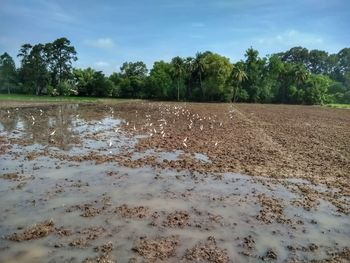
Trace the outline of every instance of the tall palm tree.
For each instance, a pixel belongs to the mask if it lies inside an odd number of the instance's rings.
[[[236,101],[240,86],[241,86],[242,82],[243,82],[248,79],[248,77],[246,73],[242,68],[238,66],[234,66],[232,71],[231,78],[231,79],[234,84],[232,85],[233,87],[233,91],[232,89],[233,95],[232,102],[234,102]]]
[[[203,58],[203,54],[199,52],[198,52],[194,60],[194,71],[197,72],[199,79],[200,88],[202,95],[203,96],[204,96],[204,92],[202,84],[202,77],[206,66]]]
[[[187,98],[191,99],[192,97],[192,88],[191,86],[192,76],[194,69],[194,58],[190,57],[187,57],[184,61],[184,71],[185,77],[186,77],[188,82],[186,86],[187,86],[187,90],[186,92]]]
[[[309,75],[308,71],[307,70],[304,66],[300,65],[297,65],[294,72],[294,77],[296,82],[298,86],[300,86],[305,83]]]
[[[174,67],[174,72],[175,76],[177,79],[177,99],[179,102],[180,94],[180,82],[182,78],[184,71],[184,66],[183,59],[177,56],[178,57],[176,57],[172,59],[172,63]]]

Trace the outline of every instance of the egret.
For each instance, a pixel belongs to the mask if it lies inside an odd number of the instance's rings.
[[[49,136],[53,136],[55,134],[56,130],[55,130],[49,134],[51,135]]]

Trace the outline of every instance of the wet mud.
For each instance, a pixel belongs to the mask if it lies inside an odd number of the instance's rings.
[[[280,262],[348,262],[350,258],[350,187],[350,111],[317,107],[266,105],[251,105],[127,102],[114,105],[84,105],[80,104],[11,106],[0,110],[0,262]]]

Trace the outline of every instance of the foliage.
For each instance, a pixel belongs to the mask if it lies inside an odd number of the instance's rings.
[[[6,52],[0,56],[0,89],[2,89],[9,94],[11,93],[11,90],[15,89],[17,80],[17,74],[16,67],[14,61],[11,56],[7,53]]]
[[[45,50],[47,58],[49,69],[50,67],[51,78],[51,82],[54,87],[58,86],[62,81],[68,81],[71,77],[72,62],[77,60],[76,53],[74,46],[70,46],[70,41],[66,38],[60,38],[50,43],[45,44]]]
[[[105,77],[105,75],[100,71],[96,71],[90,68],[85,69],[74,69],[73,72],[74,77],[75,85],[77,89],[77,94],[80,96],[88,96],[105,97],[112,96],[115,92],[115,86],[113,81]]]
[[[350,103],[350,48],[345,48],[333,55],[321,50],[309,50],[303,47],[294,47],[289,50],[261,58],[258,51],[251,47],[246,51],[244,60],[231,63],[227,57],[208,51],[196,53],[193,57],[175,57],[168,62],[164,61],[156,61],[149,72],[144,62],[123,62],[119,72],[115,72],[107,77],[101,71],[97,71],[91,68],[81,69],[73,69],[73,62],[77,60],[77,53],[74,47],[68,39],[63,37],[47,44],[25,44],[21,46],[18,55],[20,59],[20,67],[16,69],[14,61],[7,52],[0,56],[0,91],[8,93],[14,92],[27,94],[61,96],[82,96],[136,98],[171,100],[251,102],[268,103],[311,104],[344,103]]]
[[[148,71],[146,66],[143,62],[139,61],[137,62],[125,62],[120,69],[120,72],[122,79],[119,86],[120,96],[123,97],[139,98],[142,97],[142,91],[144,87]]]

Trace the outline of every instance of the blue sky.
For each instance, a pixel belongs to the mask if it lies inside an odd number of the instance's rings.
[[[7,52],[15,57],[20,46],[24,43],[46,43],[63,36],[71,40],[77,51],[79,60],[75,63],[76,67],[92,67],[108,74],[118,70],[123,62],[143,60],[150,68],[156,60],[169,60],[176,55],[185,56],[192,56],[198,51],[210,50],[229,57],[233,62],[243,58],[245,50],[251,46],[259,50],[260,54],[264,55],[286,50],[294,46],[302,45],[310,49],[321,49],[333,53],[350,46],[350,0],[128,0],[101,1],[91,0],[0,0],[0,53]]]

